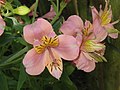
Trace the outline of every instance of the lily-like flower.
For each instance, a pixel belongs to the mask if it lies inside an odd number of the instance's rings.
[[[120,21],[116,21],[111,23],[112,15],[112,13],[111,6],[107,5],[109,4],[109,1],[108,0],[104,0],[106,1],[106,4],[104,10],[101,9],[103,7],[100,6],[100,12],[98,12],[96,8],[94,6],[92,7],[91,8],[92,13],[93,21],[94,32],[97,37],[97,39],[95,40],[102,41],[107,37],[107,35],[111,37],[112,38],[118,38],[118,35],[119,31],[112,26]]]
[[[63,69],[62,58],[66,60],[70,61],[74,59],[78,56],[79,51],[79,47],[76,40],[73,36],[65,35],[61,35],[57,36],[54,32],[52,27],[50,23],[44,19],[40,18],[32,24],[28,25],[25,26],[23,32],[24,38],[28,43],[33,45],[33,47],[32,49],[28,51],[23,60],[23,63],[26,69],[26,72],[31,75],[38,75],[42,73],[44,70],[46,66],[52,76],[58,79],[59,79],[62,73]]]
[[[74,16],[70,16],[67,20],[68,21],[65,21],[60,29],[60,30],[63,34],[70,35],[74,36],[77,40],[79,45],[79,56],[74,60],[74,64],[75,63],[77,68],[85,71],[86,72],[90,72],[95,69],[95,62],[98,62],[100,60],[101,62],[101,59],[98,59],[98,57],[101,58],[103,56],[101,50],[102,52],[105,47],[104,44],[97,42],[95,41],[97,40],[95,40],[97,36],[94,35],[93,30],[93,25],[88,21],[85,22],[85,25],[84,25],[82,20],[79,16],[73,15]]]
[[[0,36],[3,34],[5,26],[5,22],[1,16],[0,17]]]

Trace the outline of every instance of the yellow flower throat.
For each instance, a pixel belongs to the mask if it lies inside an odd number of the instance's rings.
[[[36,52],[40,54],[44,52],[46,48],[52,47],[56,47],[60,44],[59,43],[57,36],[53,37],[51,37],[43,36],[41,40],[42,40],[42,44],[38,45],[34,47]]]
[[[110,23],[111,21],[111,17],[109,17],[111,13],[111,6],[108,6],[109,2],[108,0],[105,0],[106,2],[105,8],[103,12],[101,13],[101,17],[102,23],[101,23],[103,26]]]

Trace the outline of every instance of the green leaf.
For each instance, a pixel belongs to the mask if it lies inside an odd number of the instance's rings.
[[[1,47],[7,44],[8,43],[10,43],[15,37],[13,35],[7,34],[3,34],[0,38],[0,47]]]
[[[12,3],[6,2],[4,7],[8,10],[11,10],[12,12],[13,8],[11,4]]]
[[[23,45],[27,46],[27,42],[21,37],[18,37],[17,40]]]
[[[0,73],[0,90],[8,90],[7,78],[6,77],[2,72],[1,70]]]
[[[20,6],[22,5],[20,1],[19,3],[19,0],[14,0],[15,5]]]
[[[24,53],[28,51],[28,47],[26,47],[24,48],[9,58],[3,63],[7,63],[10,62],[24,54]]]
[[[77,90],[77,88],[74,84],[70,79],[66,72],[64,71],[62,75],[61,80],[60,82],[56,83],[56,88],[57,86],[61,89],[59,90]]]
[[[18,81],[17,90],[20,90],[21,89],[23,85],[26,80],[26,73],[24,68],[22,64],[21,63],[20,69],[19,80]]]

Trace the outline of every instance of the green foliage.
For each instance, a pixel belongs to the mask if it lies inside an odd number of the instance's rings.
[[[3,90],[8,90],[8,84],[7,79],[3,72],[1,70],[0,72],[0,89]]]

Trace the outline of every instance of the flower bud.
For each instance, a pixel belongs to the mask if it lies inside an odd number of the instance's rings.
[[[21,6],[15,9],[13,9],[13,13],[16,14],[21,15],[25,15],[29,13],[30,11],[31,10],[27,7],[25,6]]]

